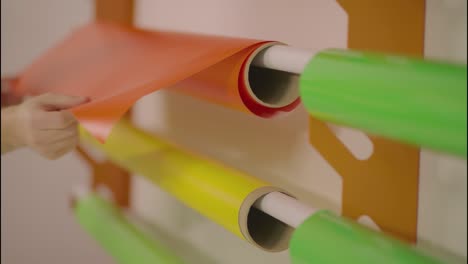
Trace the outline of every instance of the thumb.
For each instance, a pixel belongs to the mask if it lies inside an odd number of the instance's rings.
[[[86,97],[76,96],[71,96],[55,94],[45,94],[35,98],[35,101],[48,110],[54,111],[65,110],[88,102],[90,98]]]

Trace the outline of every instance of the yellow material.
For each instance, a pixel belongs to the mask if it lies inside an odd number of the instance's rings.
[[[84,128],[80,124],[79,129],[81,138],[102,150],[107,154],[112,153],[111,155],[113,159],[121,160],[139,155],[146,154],[161,148],[167,147],[168,145],[162,142],[155,140],[150,136],[137,129],[130,129],[131,125],[128,120],[123,120],[116,124],[109,139],[109,142],[102,144]],[[119,140],[131,140],[131,144],[124,144],[130,141],[123,142],[119,142]]]
[[[269,192],[278,190],[264,182],[215,162],[181,150],[159,140],[133,127],[128,121],[122,120],[115,127],[105,144],[101,144],[89,134],[82,129],[82,138],[91,143],[107,154],[110,159],[129,170],[145,177],[184,203],[238,236],[258,245],[264,249],[271,251],[277,251],[286,249],[290,233],[288,228],[278,223],[273,223],[273,228],[279,228],[279,233],[252,235],[251,225],[247,225],[250,209],[255,200]],[[272,218],[268,222],[276,221]],[[261,245],[263,240],[265,246]]]

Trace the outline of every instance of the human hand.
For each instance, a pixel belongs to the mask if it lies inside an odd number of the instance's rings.
[[[48,159],[56,159],[62,156],[74,148],[78,143],[79,137],[77,127],[77,121],[67,109],[80,105],[89,101],[87,97],[78,97],[53,94],[46,94],[31,98],[18,105],[2,109],[2,153],[7,152],[22,147],[29,147]]]

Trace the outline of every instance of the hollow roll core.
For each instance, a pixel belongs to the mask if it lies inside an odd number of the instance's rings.
[[[253,65],[252,62],[262,51],[274,45],[278,45],[279,44],[274,42],[272,43],[267,43],[261,46],[250,55],[246,63],[243,74],[246,81],[245,86],[250,97],[257,103],[266,107],[275,108],[280,108],[292,104],[299,96],[299,89],[298,87],[299,75],[289,73],[283,71],[260,67]]]
[[[294,229],[288,225],[254,207],[254,203],[261,198],[266,195],[273,192],[285,192],[277,187],[269,186],[263,186],[250,193],[243,202],[239,211],[239,225],[242,233],[246,240],[264,250],[272,252],[277,252],[282,251],[288,248],[290,238]]]

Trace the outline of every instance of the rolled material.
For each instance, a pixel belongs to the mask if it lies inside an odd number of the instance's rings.
[[[271,192],[284,191],[243,173],[183,150],[160,140],[133,127],[127,121],[123,120],[116,125],[106,144],[100,144],[89,135],[83,131],[83,138],[87,140],[106,153],[111,160],[131,171],[146,178],[188,206],[242,238],[267,251],[280,251],[287,248],[292,228],[257,209],[252,207],[259,198]]]
[[[78,199],[75,204],[74,211],[77,219],[80,224],[114,259],[118,264],[152,264],[156,263],[175,264],[180,264],[183,262],[172,252],[161,244],[146,235],[140,231],[129,222],[122,213],[109,202],[95,194],[89,194]]]
[[[300,96],[308,112],[316,118],[361,129],[367,132],[435,150],[442,151],[466,157],[467,151],[467,72],[466,65],[455,65],[394,56],[332,49],[320,52],[309,63],[300,78]]]
[[[113,126],[134,103],[143,96],[163,88],[169,88],[221,105],[263,117],[270,117],[279,112],[290,111],[299,105],[297,80],[284,73],[250,66],[253,57],[262,50],[274,44],[274,42],[173,32],[154,32],[101,23],[93,23],[77,30],[57,46],[50,50],[23,72],[20,76],[15,90],[19,94],[38,94],[48,92],[91,97],[91,102],[72,109],[73,113],[83,126],[102,141],[106,139]]]
[[[293,264],[300,264],[319,263],[323,264],[346,263],[374,264],[376,263],[427,264],[443,263],[416,250],[394,239],[390,238],[333,214],[325,210],[321,210],[312,215],[296,229],[291,239],[290,246],[290,251],[291,259]]]

